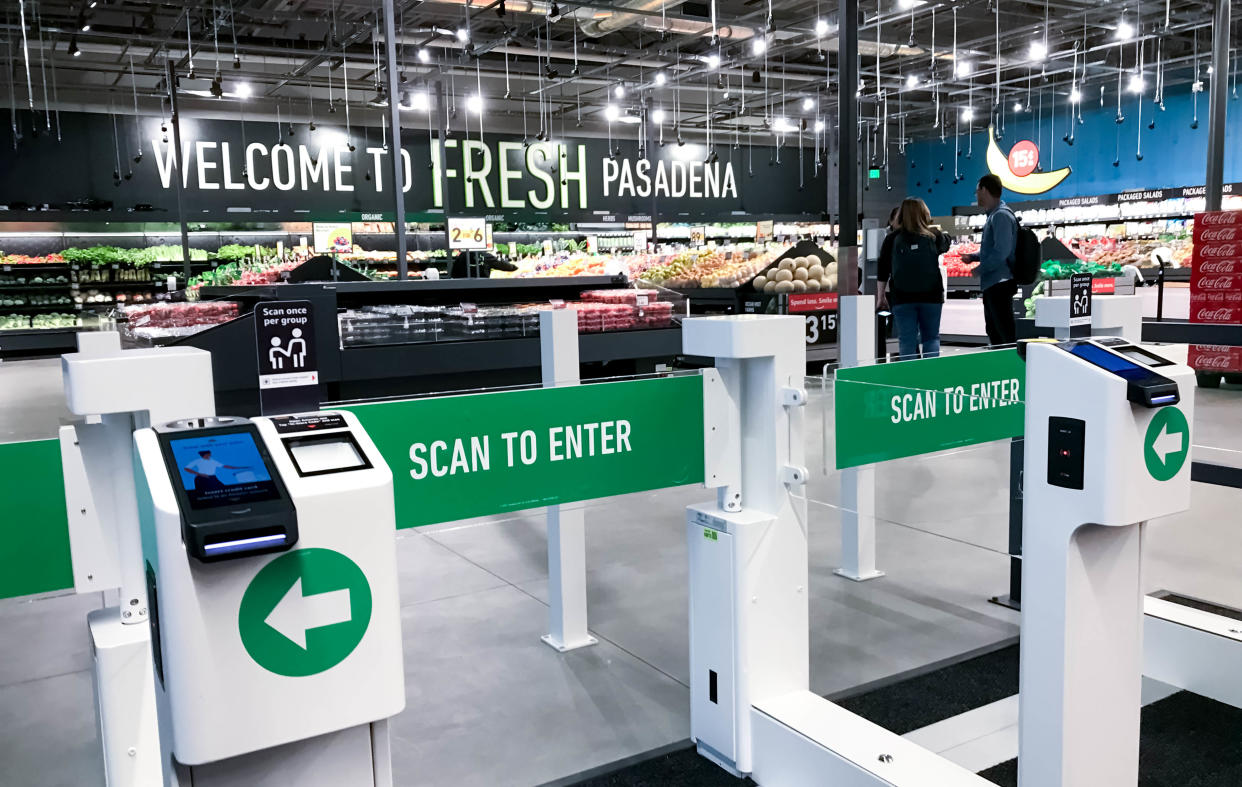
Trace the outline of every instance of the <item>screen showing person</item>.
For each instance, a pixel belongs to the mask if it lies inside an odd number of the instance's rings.
[[[275,499],[279,496],[270,471],[256,445],[254,435],[248,432],[234,432],[170,440],[169,444],[179,473],[182,486],[192,507],[203,508]]]

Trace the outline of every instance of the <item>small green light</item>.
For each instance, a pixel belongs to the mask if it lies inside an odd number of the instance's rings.
[[[877,168],[870,168],[869,171],[869,179],[879,179],[881,176],[881,170]]]

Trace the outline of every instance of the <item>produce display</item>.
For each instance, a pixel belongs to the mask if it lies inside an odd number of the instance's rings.
[[[955,243],[943,257],[943,263],[949,278],[962,277],[972,277],[974,269],[979,265],[978,261],[966,262],[961,259],[964,254],[977,254],[980,247],[976,242]]]
[[[1051,280],[1056,279],[1069,279],[1073,274],[1084,273],[1089,273],[1095,278],[1115,278],[1123,275],[1122,267],[1119,263],[1089,262],[1082,261],[1072,262],[1046,261],[1041,266],[1041,279]]]
[[[0,307],[70,306],[75,301],[66,294],[58,293],[45,294],[36,292],[15,293],[4,290],[0,287]]]
[[[545,303],[496,306],[375,305],[342,311],[337,317],[343,347],[429,342],[519,338],[539,335],[539,312],[557,307]],[[634,304],[609,294],[611,301],[587,300],[567,302],[563,307],[576,311],[579,332],[584,333],[667,327],[671,325],[674,306],[673,302],[652,300],[659,294],[655,291],[618,290],[619,293],[633,293]],[[636,305],[640,294],[651,299],[644,305]],[[583,294],[602,299],[604,291]]]
[[[222,265],[212,270],[191,278],[187,287],[187,295],[192,298],[197,297],[199,290],[205,286],[249,286],[275,283],[282,280],[282,275],[298,267],[299,262],[287,262],[274,261],[251,263],[245,262]]]
[[[127,306],[119,311],[118,316],[124,321],[126,332],[132,337],[148,340],[187,336],[238,317],[240,308],[237,303],[229,301],[172,303],[162,302],[139,306]]]
[[[1183,267],[1189,265],[1193,249],[1193,245],[1189,237],[1183,238],[1160,240],[1139,239],[1135,240],[1109,237],[1096,237],[1073,240],[1068,246],[1081,259],[1091,262],[1105,264],[1131,264],[1141,267],[1149,267],[1155,264],[1152,259],[1153,252],[1160,250],[1168,263],[1174,267]]]
[[[34,264],[38,265],[51,264],[62,264],[66,261],[60,254],[51,254],[44,256],[31,256],[19,254],[11,254],[7,255],[0,253],[0,265],[23,265]]]
[[[737,288],[749,282],[783,253],[783,249],[763,250],[758,246],[731,250],[707,248],[681,251],[671,256],[664,255],[660,263],[651,267],[644,272],[641,278],[654,284],[683,289],[704,288]]]
[[[788,257],[780,260],[775,267],[754,278],[752,285],[756,291],[773,294],[833,291],[837,288],[838,263],[834,261],[824,264],[820,257],[809,255]]]
[[[0,330],[19,330],[65,328],[76,327],[82,324],[78,315],[58,312],[33,315],[13,314],[0,314]]]

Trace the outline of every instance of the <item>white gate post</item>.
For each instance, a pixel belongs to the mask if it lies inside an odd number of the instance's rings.
[[[882,577],[885,573],[875,568],[875,465],[862,466],[841,470],[841,566],[833,572],[856,582]],[[875,302],[872,294],[840,297],[839,368],[869,365],[875,362]]]
[[[542,641],[561,652],[596,644],[598,640],[588,633],[585,551],[585,523],[583,502],[551,506],[547,507],[547,537],[549,588],[548,634],[542,636]],[[577,317],[574,310],[561,308],[540,312],[540,326],[542,381],[545,387],[580,383]]]

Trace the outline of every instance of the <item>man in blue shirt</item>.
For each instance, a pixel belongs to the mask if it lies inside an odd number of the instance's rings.
[[[976,193],[977,204],[985,210],[987,217],[978,254],[963,255],[963,261],[980,261],[976,273],[980,278],[987,336],[991,345],[1012,344],[1017,340],[1012,299],[1018,288],[1012,276],[1011,265],[1015,257],[1017,238],[1017,222],[1014,213],[1001,199],[1002,185],[998,176],[987,173],[978,182]]]

